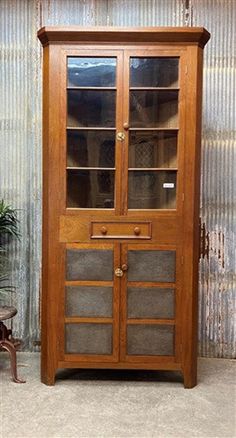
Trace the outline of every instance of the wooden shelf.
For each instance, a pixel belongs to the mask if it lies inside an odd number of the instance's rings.
[[[178,87],[130,87],[129,89],[132,91],[150,91],[178,91],[181,89]]]
[[[66,167],[67,170],[92,170],[101,171],[105,170],[110,171],[110,170],[112,171],[116,170],[116,168],[112,168],[96,167]]]
[[[76,127],[67,126],[66,129],[69,130],[73,130],[77,131],[84,130],[93,130],[102,131],[106,130],[107,131],[116,131],[116,128],[114,127],[78,127],[80,126]]]
[[[94,91],[99,90],[97,91],[104,90],[109,90],[113,91],[116,90],[116,87],[95,87],[83,86],[85,87],[81,86],[82,87],[78,86],[67,86],[67,90],[92,90],[90,91],[96,90]]]
[[[129,171],[176,171],[179,169],[175,168],[161,168],[163,167],[155,168],[150,167],[148,168],[143,168],[139,167],[141,168],[128,168]]]
[[[180,129],[176,127],[177,128],[167,128],[163,127],[159,128],[151,127],[153,128],[147,127],[131,127],[130,126],[129,131],[177,131]]]

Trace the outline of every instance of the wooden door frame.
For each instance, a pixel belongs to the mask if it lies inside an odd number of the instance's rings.
[[[90,250],[94,249],[99,250],[113,250],[113,264],[114,268],[113,273],[113,280],[109,281],[93,281],[89,280],[77,281],[65,281],[63,300],[61,304],[62,310],[60,319],[63,321],[60,334],[61,346],[59,361],[61,362],[92,363],[107,363],[105,362],[113,363],[119,361],[119,324],[120,302],[120,283],[119,278],[114,275],[115,267],[120,266],[120,243],[98,243],[93,242],[85,244],[75,243],[66,244],[66,249],[81,249]],[[113,296],[113,315],[111,318],[105,317],[65,317],[65,287],[73,285],[94,286],[98,285],[101,286],[113,286],[112,298]],[[95,323],[107,324],[112,324],[113,328],[113,354],[109,355],[101,354],[87,354],[65,353],[65,324],[72,323],[78,324],[86,323],[97,324]]]
[[[111,209],[83,208],[72,208],[66,207],[66,171],[64,178],[63,194],[64,200],[64,210],[63,214],[68,215],[79,215],[81,216],[91,214],[91,216],[104,218],[105,217],[116,216],[120,214],[121,208],[121,183],[122,177],[121,173],[122,165],[123,143],[117,140],[117,133],[123,129],[122,121],[123,117],[123,103],[122,99],[123,93],[123,50],[119,47],[112,50],[108,47],[99,47],[87,45],[86,48],[84,46],[65,45],[67,46],[60,46],[60,88],[61,92],[60,103],[60,117],[61,121],[60,128],[61,152],[64,157],[64,172],[66,168],[67,126],[67,68],[66,61],[68,57],[90,57],[103,57],[117,58],[116,83],[116,104],[115,137],[115,182],[114,203],[115,207]],[[97,128],[98,130],[102,130],[104,128]],[[89,129],[84,126],[84,130]]]
[[[124,76],[126,80],[124,83],[124,118],[123,122],[129,124],[129,75],[130,77],[129,61],[130,57],[165,57],[169,58],[174,57],[179,57],[179,92],[178,113],[179,119],[177,133],[178,131],[177,154],[177,164],[178,172],[177,174],[176,209],[144,209],[140,210],[132,209],[128,209],[128,157],[129,135],[129,131],[127,131],[125,142],[124,168],[127,172],[123,172],[122,201],[122,211],[124,215],[140,216],[142,215],[146,217],[153,216],[157,217],[161,215],[170,216],[175,215],[181,217],[183,209],[183,193],[184,189],[183,184],[184,179],[182,173],[182,169],[184,169],[185,128],[185,96],[186,74],[185,67],[186,47],[181,46],[177,47],[167,47],[159,45],[154,46],[145,46],[133,48],[128,46],[124,47]]]
[[[127,313],[127,299],[128,281],[126,273],[121,280],[120,314],[120,359],[122,363],[174,363],[180,363],[181,359],[181,328],[182,324],[181,303],[181,281],[182,271],[181,256],[182,248],[177,245],[161,245],[152,243],[147,244],[141,243],[123,243],[121,250],[121,265],[125,263],[128,267],[128,250],[165,251],[176,251],[176,278],[174,283],[160,282],[149,282],[143,281],[131,282],[133,283],[137,283],[137,286],[143,287],[147,287],[168,288],[175,289],[175,318],[168,319],[154,318],[156,319],[140,318],[133,319],[128,322]],[[126,335],[127,324],[135,324],[172,325],[175,327],[174,348],[175,355],[170,356],[162,356],[128,355],[126,352],[127,348]]]

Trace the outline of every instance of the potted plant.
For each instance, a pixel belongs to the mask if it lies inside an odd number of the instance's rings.
[[[17,345],[12,337],[12,331],[6,327],[3,321],[13,317],[18,312],[14,307],[1,305],[4,299],[5,302],[5,296],[14,290],[13,286],[9,284],[8,267],[8,259],[6,255],[5,245],[9,237],[19,237],[20,235],[18,227],[19,223],[17,216],[17,210],[13,208],[2,200],[0,202],[0,348],[8,351],[10,355],[12,377],[14,382],[19,383],[25,383],[25,381],[18,378],[17,375],[17,366],[15,345]]]
[[[6,252],[5,247],[7,237],[11,237],[13,236],[19,238],[20,235],[18,226],[19,222],[17,218],[17,210],[12,208],[12,207],[4,202],[2,199],[0,202],[0,306],[4,300],[5,302],[6,295],[7,295],[14,290],[13,286],[9,284],[8,267],[8,260],[6,256]]]

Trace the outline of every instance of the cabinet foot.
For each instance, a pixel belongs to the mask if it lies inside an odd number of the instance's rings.
[[[183,374],[184,380],[184,388],[189,389],[190,389],[196,386],[197,384],[197,376],[194,372],[194,374],[185,373]]]
[[[55,384],[55,373],[51,375],[47,374],[43,374],[42,372],[41,377],[41,382],[48,386],[54,386]]]

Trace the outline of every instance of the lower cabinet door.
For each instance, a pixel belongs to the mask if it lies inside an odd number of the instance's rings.
[[[122,245],[122,263],[126,268],[126,275],[122,276],[121,295],[121,307],[122,311],[121,320],[121,361],[136,362],[172,361],[176,360],[176,355],[178,348],[178,328],[176,328],[178,305],[177,259],[177,251],[175,247],[156,247],[155,245],[129,244]]]
[[[66,266],[64,294],[63,357],[65,361],[86,362],[144,362],[172,362],[178,360],[179,331],[178,322],[179,294],[177,260],[177,247],[158,247],[152,244],[122,244],[118,243],[104,244],[67,244],[65,260]]]
[[[64,325],[64,354],[66,360],[70,360],[98,362],[116,362],[119,358],[119,293],[120,285],[119,278],[114,275],[114,265],[119,265],[120,255],[120,246],[116,244],[68,244],[66,247],[66,275],[64,301],[64,312],[65,316]]]

